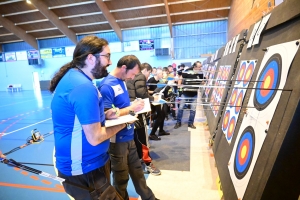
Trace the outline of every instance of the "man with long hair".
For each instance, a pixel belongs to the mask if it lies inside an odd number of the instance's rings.
[[[147,186],[140,160],[138,156],[136,146],[134,140],[134,125],[132,124],[121,130],[114,136],[110,140],[110,145],[109,152],[112,164],[113,184],[116,189],[125,200],[129,200],[127,189],[129,178],[129,174],[136,190],[143,200],[154,200],[156,199],[151,189]],[[131,114],[142,110],[144,106],[144,101],[135,100],[131,104],[126,86],[124,81],[133,79],[140,71],[140,62],[136,56],[132,55],[122,57],[118,62],[117,66],[108,76],[101,81],[99,88],[103,97],[105,109],[109,109],[113,105],[119,108],[120,116]]]
[[[122,199],[116,191],[110,184],[110,164],[108,152],[109,144],[109,139],[127,125],[123,124],[108,128],[105,128],[105,119],[110,119],[118,117],[117,113],[112,109],[104,112],[102,96],[92,82],[93,79],[97,79],[107,75],[107,67],[112,64],[110,58],[110,49],[106,40],[93,36],[87,36],[78,42],[74,51],[72,61],[66,64],[60,68],[51,81],[49,90],[53,93],[53,98],[51,103],[52,117],[54,129],[55,148],[56,166],[58,170],[58,175],[70,183],[63,182],[64,189],[70,195],[77,200],[82,198],[86,200],[95,198],[104,199],[108,198],[116,200]],[[86,189],[80,189],[71,183],[84,187]]]

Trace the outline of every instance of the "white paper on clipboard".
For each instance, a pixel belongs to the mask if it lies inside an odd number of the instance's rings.
[[[143,100],[144,102],[144,108],[141,110],[137,112],[135,112],[135,114],[139,114],[149,112],[151,111],[151,107],[150,103],[149,98],[145,98],[145,99],[139,99],[137,100],[142,101]]]
[[[115,119],[107,120],[105,122],[105,127],[110,127],[126,123],[138,120],[135,116],[129,115],[123,115],[125,116],[121,116]]]

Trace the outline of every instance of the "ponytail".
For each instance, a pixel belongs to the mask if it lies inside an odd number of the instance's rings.
[[[70,62],[66,64],[59,69],[59,70],[54,76],[50,82],[50,85],[49,90],[52,94],[54,92],[58,84],[62,78],[69,70],[70,69],[75,67],[73,64],[72,66],[73,62]]]

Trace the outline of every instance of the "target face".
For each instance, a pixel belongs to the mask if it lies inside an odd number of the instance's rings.
[[[225,130],[226,130],[229,124],[230,115],[230,111],[227,111],[224,116],[223,123],[223,127],[222,125],[224,131]]]
[[[232,93],[232,95],[230,101],[230,106],[233,106],[237,98],[238,93],[238,89],[234,89]]]
[[[254,129],[251,127],[253,126],[249,126],[244,129],[244,130],[241,135],[240,139],[238,142],[237,149],[235,154],[234,165],[234,170],[235,174],[238,179],[241,179],[246,175],[251,164],[254,152],[255,142],[255,136]]]
[[[236,114],[239,113],[239,112],[241,108],[244,95],[244,91],[242,90],[241,90],[237,98],[236,105],[235,103],[236,108],[235,106],[235,112]]]
[[[254,62],[252,61],[248,66],[246,71],[245,74],[243,81],[243,86],[245,87],[247,85],[251,78],[254,70]]]
[[[265,66],[261,72],[259,76],[258,81],[262,81],[257,83],[257,88],[261,88],[262,89],[257,89],[255,90],[254,101],[254,105],[256,109],[260,111],[265,109],[272,101],[275,96],[277,91],[273,89],[277,89],[280,83],[281,74],[282,66],[282,59],[280,55],[278,54],[274,54],[274,55],[270,57]]]
[[[231,140],[232,137],[235,129],[236,119],[235,117],[232,117],[230,120],[228,129],[226,137],[227,137],[227,140]]]
[[[241,81],[242,80],[243,80],[244,73],[246,69],[246,62],[244,62],[241,66],[239,72],[239,73],[237,77],[237,83],[238,85]]]

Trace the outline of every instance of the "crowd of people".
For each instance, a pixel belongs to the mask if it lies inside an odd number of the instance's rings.
[[[169,119],[169,114],[176,121],[175,129],[181,126],[182,115],[185,104],[190,103],[191,107],[188,127],[195,129],[194,122],[197,92],[194,88],[187,86],[196,83],[187,80],[203,79],[200,62],[196,62],[192,67],[186,70],[184,65],[180,65],[177,69],[172,66],[155,68],[148,63],[141,64],[138,58],[133,55],[122,56],[112,71],[108,73],[107,69],[112,63],[109,45],[106,40],[95,36],[86,36],[77,43],[73,55],[73,60],[60,68],[51,81],[50,90],[54,95],[51,103],[52,117],[54,129],[56,165],[58,171],[58,175],[66,180],[63,184],[65,191],[75,199],[95,199],[128,200],[129,196],[127,190],[129,175],[136,190],[143,200],[153,200],[157,199],[152,191],[147,185],[144,175],[145,172],[160,176],[161,171],[155,167],[149,152],[149,139],[154,141],[161,140],[161,136],[171,135],[164,128],[164,121]],[[149,98],[151,105],[151,112],[138,114],[138,120],[109,127],[105,127],[105,121],[127,115],[133,115],[144,108],[144,98]],[[180,100],[177,117],[175,100],[180,94],[184,98]],[[93,84],[93,80],[103,78],[97,87]],[[167,103],[157,103],[162,97]],[[148,127],[152,128],[148,136]],[[112,174],[112,183],[110,179],[110,170]]]

